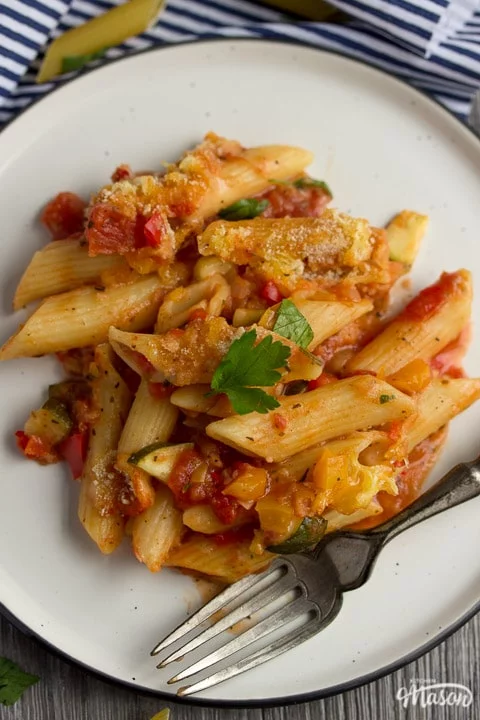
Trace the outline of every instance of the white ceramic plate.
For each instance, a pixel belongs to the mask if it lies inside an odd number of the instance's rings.
[[[2,340],[24,316],[9,313],[14,286],[33,251],[46,241],[37,220],[40,207],[59,190],[69,189],[84,195],[106,182],[115,165],[125,161],[140,169],[173,159],[210,129],[249,145],[278,142],[304,145],[316,153],[312,174],[330,182],[337,206],[381,225],[400,209],[413,208],[431,215],[431,226],[413,275],[414,287],[430,283],[443,269],[472,268],[479,288],[478,201],[480,194],[480,143],[465,127],[432,101],[379,71],[339,56],[293,45],[252,41],[218,41],[177,46],[132,57],[87,74],[41,101],[7,128],[0,137]],[[47,385],[58,375],[54,361],[47,358],[9,362],[0,367],[2,409],[0,425],[0,603],[24,626],[69,657],[98,672],[139,689],[172,694],[166,683],[170,669],[159,673],[148,653],[152,646],[201,602],[192,580],[168,569],[154,576],[134,560],[126,545],[111,557],[102,557],[76,521],[77,488],[61,466],[41,468],[22,459],[14,448],[13,431],[21,426],[30,408],[38,406]],[[422,652],[454,628],[479,605],[480,498],[437,517],[397,538],[384,550],[367,586],[346,595],[343,609],[335,622],[317,637],[272,662],[200,695],[203,702],[270,704],[332,693],[376,677]],[[460,460],[472,458],[479,449],[480,404],[454,421],[446,448],[431,481]],[[473,374],[480,364],[480,341],[475,336],[466,367]],[[479,317],[480,295],[478,291],[472,317]]]

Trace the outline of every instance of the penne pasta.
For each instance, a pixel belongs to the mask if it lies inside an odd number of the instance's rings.
[[[230,297],[230,287],[221,274],[214,274],[197,283],[192,284],[187,287],[178,287],[166,295],[159,309],[155,328],[155,332],[161,334],[173,328],[177,328],[185,324],[196,310],[203,310],[207,315],[219,316]]]
[[[293,302],[308,322],[313,332],[313,338],[308,347],[311,350],[349,324],[373,309],[373,304],[369,299],[364,299],[357,302],[303,300],[294,298]],[[275,323],[276,307],[272,307],[265,312],[260,320],[259,325],[272,329]]]
[[[131,525],[132,544],[135,555],[140,562],[144,563],[151,572],[158,572],[166,563],[167,558],[171,552],[180,542],[183,532],[182,513],[175,507],[172,494],[166,486],[162,485],[157,488],[153,505],[133,519]]]
[[[464,269],[450,275],[444,274],[437,284],[428,288],[418,295],[399,317],[395,318],[385,329],[347,363],[346,370],[350,374],[359,371],[369,371],[384,375],[391,375],[415,359],[429,360],[442,350],[446,345],[457,337],[469,319],[472,299],[472,285],[470,273]]]
[[[135,331],[153,324],[164,291],[157,276],[149,276],[127,285],[110,287],[101,292],[90,287],[78,289],[47,298],[19,330],[4,345],[0,351],[0,361],[25,356],[38,356],[101,343],[107,341],[109,326],[114,325],[125,330]]]
[[[468,338],[473,282],[467,269],[445,274],[433,285],[421,291],[397,317],[380,327],[393,283],[411,267],[427,225],[427,217],[404,209],[383,230],[327,206],[333,196],[326,182],[305,175],[312,154],[301,148],[279,145],[244,148],[239,142],[208,133],[201,143],[158,172],[135,173],[126,163],[116,168],[111,182],[92,194],[89,205],[72,193],[59,193],[48,205],[41,218],[53,238],[70,237],[37,251],[21,279],[13,302],[16,308],[41,297],[46,299],[0,350],[0,359],[57,353],[66,378],[48,388],[48,400],[32,411],[14,439],[23,456],[45,464],[67,459],[75,479],[81,476],[78,512],[82,525],[103,553],[111,553],[128,534],[136,557],[153,573],[168,565],[230,583],[249,573],[262,571],[278,553],[302,552],[316,546],[325,533],[352,526],[374,527],[410,502],[436,462],[450,420],[480,397],[480,380],[463,377],[461,362]],[[131,0],[144,19],[158,0]],[[122,6],[110,14],[123,23],[132,14]],[[85,47],[86,34],[66,34]],[[88,432],[90,439],[86,460],[84,444]]]
[[[198,218],[206,218],[214,216],[221,209],[243,198],[255,195],[263,191],[272,185],[272,180],[282,181],[300,175],[312,161],[313,157],[310,152],[298,147],[278,145],[269,145],[242,150],[239,156],[228,158],[220,164],[216,177],[203,201],[193,217]]]
[[[268,552],[258,555],[252,553],[250,549],[250,541],[244,541],[220,545],[210,538],[195,534],[170,553],[165,565],[182,568],[214,577],[227,582],[233,582],[246,574],[260,572],[266,568],[275,555]]]
[[[14,297],[13,306],[15,311],[35,300],[65,292],[86,284],[92,284],[96,281],[100,282],[102,274],[107,271],[111,272],[129,267],[121,256],[98,256],[94,258],[89,257],[85,242],[77,239],[66,239],[61,241],[54,241],[35,253],[20,281]]]
[[[308,448],[296,454],[289,457],[281,462],[272,464],[269,469],[269,473],[274,480],[283,481],[287,480],[296,482],[300,481],[308,470],[315,465],[315,464],[325,450],[335,451],[335,448],[339,441],[325,442]],[[389,444],[388,439],[385,433],[378,431],[370,431],[366,432],[357,432],[348,437],[353,442],[360,440],[364,443],[366,448],[373,444],[384,443]]]
[[[107,48],[117,46],[127,39],[144,32],[157,16],[163,4],[163,0],[132,0],[118,7],[114,7],[89,21],[62,34],[51,43],[46,53],[36,80],[40,84],[68,70],[63,65],[65,59],[73,59],[103,51]]]
[[[148,381],[142,380],[137,391],[122,433],[117,449],[121,453],[131,454],[148,445],[158,442],[167,442],[170,438],[178,418],[178,409],[172,405],[169,398],[157,398],[150,391]]]
[[[141,375],[157,382],[167,381],[178,386],[210,382],[212,374],[237,333],[229,326],[224,318],[211,318],[206,321],[199,319],[190,323],[184,332],[179,334],[174,331],[161,335],[155,335],[127,332],[111,327],[109,334],[109,339],[115,351],[130,367]]]
[[[319,218],[291,218],[279,219],[261,218],[232,222],[221,220],[211,223],[198,238],[199,253],[206,256],[213,255],[240,265],[248,265],[263,279],[274,281],[284,294],[291,294],[305,277],[316,275],[317,282],[329,287],[343,281],[354,283],[387,283],[391,280],[388,268],[388,248],[383,231],[372,229],[366,220],[350,217],[331,209],[326,209]]]
[[[96,349],[95,360],[98,373],[93,389],[95,405],[98,411],[97,418],[91,426],[88,452],[82,475],[78,513],[81,522],[87,532],[103,553],[107,554],[113,551],[120,543],[123,537],[124,519],[120,510],[123,493],[128,494],[128,488],[125,484],[125,478],[116,473],[114,466],[116,450],[123,426],[130,406],[131,396],[126,385],[112,364],[113,353],[109,345],[101,345]]]
[[[405,454],[411,452],[415,446],[434,433],[474,402],[480,398],[480,379],[466,378],[455,379],[445,377],[433,379],[426,389],[417,396],[417,407],[418,413],[406,427],[405,436],[401,438],[402,448]]]
[[[227,417],[233,414],[234,412],[228,399],[224,396],[209,396],[211,389],[209,385],[191,385],[176,389],[170,397],[171,404],[189,413],[204,413],[218,417]]]
[[[168,441],[176,424],[178,416],[178,409],[171,404],[169,398],[156,398],[151,394],[148,381],[143,380],[140,384],[129,413],[118,444],[116,467],[129,477],[139,512],[153,505],[155,493],[150,476],[140,468],[132,466],[128,461],[130,455],[144,447],[156,443],[164,443]]]
[[[415,404],[410,398],[386,383],[371,376],[357,376],[330,384],[299,396],[283,397],[279,398],[280,407],[270,415],[261,415],[257,413],[226,418],[210,424],[206,429],[207,435],[246,454],[263,457],[269,462],[279,462],[318,443],[359,430],[381,425],[396,419],[404,419],[415,412]],[[283,418],[281,423],[275,423],[276,416]]]

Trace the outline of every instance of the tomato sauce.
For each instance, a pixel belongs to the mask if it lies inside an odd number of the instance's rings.
[[[174,495],[178,507],[185,509],[194,505],[208,503],[222,523],[227,524],[233,523],[238,514],[244,509],[234,498],[223,494],[225,483],[223,472],[209,466],[200,453],[194,449],[188,449],[181,453],[169,477],[168,484]],[[195,472],[201,473],[201,482],[193,482]]]
[[[82,231],[84,223],[84,211],[87,205],[78,195],[70,192],[61,192],[47,204],[41,216],[41,221],[47,228],[51,234],[54,240],[63,239]]]
[[[377,499],[384,510],[377,515],[366,519],[349,527],[357,530],[375,527],[398,514],[403,509],[411,504],[418,496],[425,480],[430,471],[436,463],[447,434],[446,428],[443,428],[416,446],[410,454],[408,460],[408,465],[400,471],[397,479],[398,495],[395,496],[385,492],[378,493]]]
[[[263,217],[272,218],[299,217],[319,217],[332,198],[328,192],[322,188],[313,186],[298,188],[291,184],[279,184],[261,195],[262,198],[268,200],[269,205],[263,213]]]
[[[464,284],[464,279],[457,273],[443,273],[437,282],[430,286],[424,289],[416,296],[412,299],[398,317],[399,320],[405,320],[422,322],[431,317],[451,296],[456,294],[460,290],[460,286]]]
[[[461,364],[471,339],[471,326],[469,323],[454,340],[450,343],[430,361],[431,369],[441,375],[447,375],[451,377],[465,377],[465,373],[461,367]]]

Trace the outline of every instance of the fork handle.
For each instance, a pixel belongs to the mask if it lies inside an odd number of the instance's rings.
[[[382,536],[382,544],[384,544],[405,530],[426,519],[475,497],[480,495],[480,457],[470,463],[460,463],[453,468],[438,482],[397,515],[384,523],[380,526],[369,531],[369,535]]]

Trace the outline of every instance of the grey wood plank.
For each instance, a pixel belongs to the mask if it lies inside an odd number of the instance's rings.
[[[173,711],[173,720],[433,720],[479,720],[480,713],[480,614],[442,644],[423,657],[391,675],[358,689],[324,700],[282,708],[242,710],[222,710],[169,704]],[[165,703],[157,699],[132,692],[106,683],[55,657],[33,640],[20,632],[0,617],[0,654],[19,662],[24,669],[42,676],[41,682],[27,692],[18,704],[10,708],[0,707],[0,720],[149,720]],[[409,686],[412,680],[429,678],[442,682],[456,682],[471,688],[475,702],[470,708],[410,706],[404,709],[395,696],[401,686]]]

